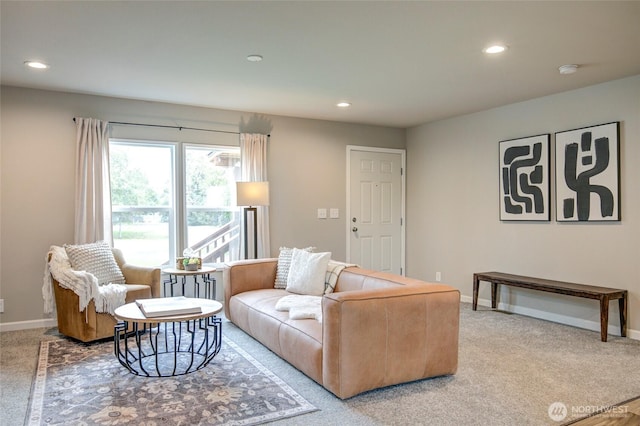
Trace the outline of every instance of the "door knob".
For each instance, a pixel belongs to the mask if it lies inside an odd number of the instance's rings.
[[[353,232],[357,232],[358,230],[358,228],[357,227],[353,227],[352,230]]]

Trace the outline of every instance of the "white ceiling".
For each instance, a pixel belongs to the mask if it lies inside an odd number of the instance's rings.
[[[358,1],[230,2],[208,1],[0,1],[1,29],[1,84],[290,116],[406,127],[582,87],[640,73],[640,1],[496,2]],[[509,45],[508,52],[489,58],[481,50],[494,41]],[[43,72],[27,69],[22,63],[30,58],[48,62],[52,68]],[[565,63],[581,65],[576,75],[560,75],[557,68]],[[257,64],[245,60],[248,54],[261,54],[265,59]],[[353,103],[350,109],[339,109],[334,105],[342,99]]]

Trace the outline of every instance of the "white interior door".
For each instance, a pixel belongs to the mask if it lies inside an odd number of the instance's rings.
[[[403,150],[380,149],[349,146],[348,150],[347,223],[347,247],[348,261],[357,264],[363,268],[400,274],[404,274],[404,205],[405,201],[404,172],[405,155]]]

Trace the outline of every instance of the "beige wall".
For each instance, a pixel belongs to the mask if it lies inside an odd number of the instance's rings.
[[[396,148],[405,148],[405,130],[399,129],[272,116],[260,116],[248,113],[185,106],[7,87],[2,87],[1,97],[0,250],[0,298],[5,299],[5,313],[0,316],[2,324],[33,320],[23,325],[33,325],[43,318],[41,289],[46,253],[50,245],[73,241],[75,131],[74,116],[93,117],[111,121],[129,121],[239,131],[267,131],[271,133],[269,153],[269,178],[271,185],[271,239],[272,255],[277,256],[280,245],[301,246],[313,245],[324,251],[332,251],[335,259],[345,259],[346,145],[357,145]],[[237,136],[212,133],[145,129],[118,126],[113,129],[113,136],[228,144],[237,144]],[[316,220],[316,208],[324,208],[339,207],[341,214],[340,220]]]
[[[433,281],[438,270],[442,273],[442,281],[460,288],[466,301],[472,294],[472,273],[493,270],[582,283],[628,289],[630,293],[629,322],[634,338],[640,338],[640,75],[586,88],[419,126],[408,130],[407,137],[408,170],[407,243],[407,269],[408,275]],[[618,223],[558,223],[552,210],[552,221],[546,223],[500,222],[498,198],[498,141],[551,132],[552,164],[554,132],[603,123],[621,121],[621,203],[622,221]],[[596,301],[529,291],[502,289],[502,300],[509,310],[599,330],[599,312]],[[619,330],[617,303],[611,303],[610,330]],[[480,298],[489,299],[488,284],[482,284]],[[551,192],[553,197],[555,181],[552,173]],[[552,209],[556,206],[552,197]]]
[[[640,193],[640,170],[636,166],[640,157],[640,75],[586,88],[416,127],[407,131],[407,275],[433,281],[436,271],[442,272],[442,281],[462,289],[464,301],[471,297],[472,272],[495,270],[629,289],[630,293],[629,322],[633,338],[640,338]],[[248,131],[269,131],[272,135],[269,154],[271,190],[271,217],[272,255],[280,245],[311,245],[334,252],[334,258],[345,258],[345,148],[348,144],[395,148],[405,148],[405,130],[301,119],[92,96],[3,87],[1,95],[0,196],[0,298],[5,299],[5,313],[0,316],[2,324],[29,321],[35,325],[43,317],[41,291],[44,257],[49,246],[73,240],[73,197],[75,128],[72,116],[90,116],[112,121],[129,121]],[[605,224],[529,223],[503,223],[498,220],[498,141],[544,133],[559,131],[612,121],[621,121],[622,222]],[[526,291],[503,289],[502,300],[511,310],[580,326],[598,329],[599,313],[594,301]],[[157,131],[115,127],[115,136],[234,144],[237,139],[219,134]],[[318,208],[340,207],[341,220],[319,220],[314,217]],[[612,332],[618,324],[616,304],[611,305]],[[490,297],[485,284],[480,298]]]

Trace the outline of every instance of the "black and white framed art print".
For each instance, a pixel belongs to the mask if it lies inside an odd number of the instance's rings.
[[[583,128],[555,133],[556,189],[556,220],[560,222],[567,221],[620,221],[619,121]]]
[[[507,221],[550,221],[549,194],[550,190],[549,175],[549,148],[550,134],[544,134],[517,139],[500,141],[499,145],[500,161],[500,220]]]

